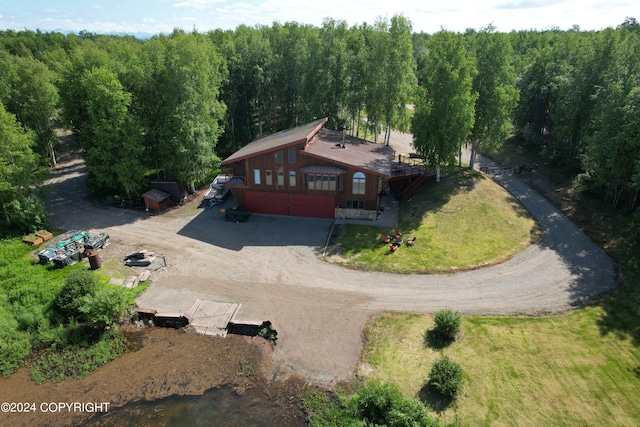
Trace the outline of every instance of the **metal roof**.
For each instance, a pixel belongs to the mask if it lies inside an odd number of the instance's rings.
[[[300,168],[300,172],[301,171],[308,174],[329,175],[339,175],[346,174],[348,171],[345,169],[340,168],[336,166],[311,165],[310,165]]]
[[[324,118],[276,133],[254,141],[241,148],[223,161],[221,165],[225,165],[268,152],[277,150],[299,142],[306,142],[316,134],[329,119]]]
[[[391,167],[393,155],[393,150],[391,147],[366,141],[366,140],[345,135],[343,149],[343,134],[340,132],[322,129],[314,140],[308,144],[302,154],[327,161],[338,165],[350,167],[377,174],[388,178],[391,174]]]

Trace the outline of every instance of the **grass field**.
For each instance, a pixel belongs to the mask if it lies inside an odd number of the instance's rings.
[[[599,326],[604,314],[602,307],[592,307],[565,316],[546,318],[491,317],[467,317],[463,319],[463,334],[457,341],[443,348],[431,344],[425,333],[434,327],[431,316],[408,313],[387,313],[375,319],[365,331],[369,342],[364,351],[363,360],[373,368],[367,377],[396,383],[406,397],[418,397],[434,408],[444,420],[451,421],[456,413],[463,425],[476,426],[612,426],[637,426],[640,420],[640,352],[631,337],[603,331]],[[459,363],[465,372],[465,385],[457,401],[447,402],[425,386],[430,366],[441,352]]]
[[[417,237],[414,247],[403,246],[393,254],[387,254],[388,246],[380,243],[380,232],[393,233],[378,227],[347,224],[340,238],[341,255],[339,260],[347,266],[368,270],[377,270],[400,273],[422,273],[445,272],[475,268],[506,260],[522,250],[538,239],[538,231],[535,222],[514,198],[494,182],[478,173],[467,169],[454,168],[447,172],[440,183],[431,183],[424,186],[408,201],[400,206],[399,227],[405,238]]]

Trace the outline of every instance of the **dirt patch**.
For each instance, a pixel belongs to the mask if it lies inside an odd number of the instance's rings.
[[[42,412],[39,405],[54,402],[108,402],[110,411],[129,402],[154,400],[174,395],[199,395],[212,388],[230,386],[239,393],[254,388],[266,389],[273,400],[295,419],[301,418],[296,398],[306,383],[294,376],[287,381],[270,382],[266,380],[263,370],[271,367],[272,344],[259,337],[254,338],[231,336],[223,339],[200,336],[179,330],[160,328],[150,328],[135,333],[131,338],[139,344],[139,349],[128,353],[86,378],[39,385],[30,380],[28,368],[23,368],[11,376],[0,378],[0,388],[5,402],[35,402],[36,412],[0,414],[0,425],[13,426],[53,425],[57,426],[81,424],[93,415],[87,412]]]

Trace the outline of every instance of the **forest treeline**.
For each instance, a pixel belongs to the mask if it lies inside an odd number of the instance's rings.
[[[206,32],[176,30],[144,41],[130,36],[5,31],[0,32],[0,194],[4,219],[2,227],[25,231],[47,222],[39,191],[48,170],[57,161],[59,146],[52,129],[59,126],[73,130],[87,167],[89,188],[93,193],[138,197],[155,177],[174,178],[193,189],[227,155],[260,136],[326,116],[332,129],[342,129],[379,143],[387,143],[390,128],[413,131],[415,149],[433,166],[455,163],[463,145],[471,145],[473,153],[496,150],[512,134],[520,135],[522,143],[536,146],[542,161],[555,163],[614,206],[636,212],[640,182],[640,23],[629,17],[617,27],[599,31],[559,30],[499,32],[491,26],[458,34],[443,30],[434,34],[414,33],[409,17],[399,15],[367,24],[349,26],[346,22],[326,19],[320,27],[291,22]],[[640,229],[640,215],[636,214],[636,229]]]

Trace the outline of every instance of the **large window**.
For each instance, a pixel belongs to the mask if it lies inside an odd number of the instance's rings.
[[[283,163],[283,156],[284,158],[283,152],[284,151],[280,150],[276,152],[276,162],[279,163]]]
[[[270,170],[266,170],[265,173],[265,181],[266,185],[271,186],[273,185],[272,175],[272,171]]]
[[[338,191],[342,190],[342,176],[330,175],[320,175],[306,174],[306,188],[309,190]]]
[[[292,187],[296,187],[297,184],[296,179],[296,172],[294,171],[290,171],[289,174],[289,186]]]
[[[365,190],[366,178],[363,172],[356,172],[353,177],[353,181],[352,192],[354,194],[365,194]]]
[[[292,164],[295,163],[296,159],[295,161],[296,148],[294,147],[289,147],[288,150],[288,162]]]
[[[277,185],[280,186],[284,186],[284,173],[282,169],[279,169],[277,172]]]
[[[261,184],[261,176],[260,169],[254,169],[254,184],[259,185]]]

